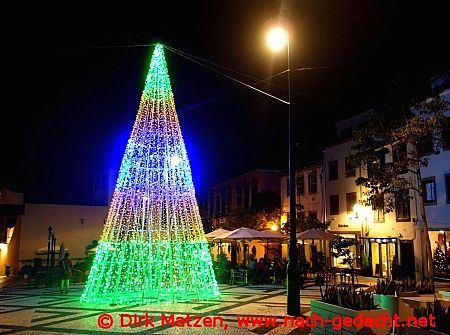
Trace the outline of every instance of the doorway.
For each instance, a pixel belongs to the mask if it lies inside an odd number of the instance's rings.
[[[370,242],[370,249],[369,249],[372,266],[372,272],[374,276],[381,277],[390,277],[391,275],[392,262],[394,257],[397,253],[397,239],[393,238],[382,238],[372,239],[371,237]]]

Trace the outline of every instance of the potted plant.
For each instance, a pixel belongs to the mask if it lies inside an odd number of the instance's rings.
[[[416,285],[416,290],[418,294],[434,294],[435,292],[435,286],[427,279],[423,280],[420,280]]]
[[[377,281],[377,285],[375,286],[374,303],[380,307],[388,310],[391,317],[399,312],[397,292],[399,291],[399,285],[392,279],[388,280],[378,279]]]
[[[406,334],[411,335],[444,335],[449,333],[450,327],[450,306],[446,308],[442,306],[439,300],[435,299],[433,304],[427,302],[427,307],[422,307],[418,309],[414,309],[414,316],[417,320],[420,318],[425,318],[430,321],[430,316],[433,316],[436,327],[430,327],[430,323],[427,328],[422,328],[415,325],[405,328]]]
[[[369,259],[368,255],[364,254],[363,254],[361,258],[361,274],[364,276],[371,276],[371,270],[370,266]]]
[[[380,317],[387,314],[387,310],[378,308],[374,303],[373,298],[373,293],[365,292],[361,289],[357,291],[353,286],[341,287],[334,285],[326,288],[322,296],[322,301],[311,300],[311,315],[321,316],[324,320],[333,320],[334,317],[349,317],[354,319],[363,314],[365,318],[373,318]],[[357,326],[345,327],[346,334],[377,334],[384,335],[388,333],[389,329],[389,325],[373,327],[369,327],[363,324]],[[335,329],[333,323],[328,322],[322,327],[318,326],[311,328],[311,334],[318,335],[336,333],[337,329]]]

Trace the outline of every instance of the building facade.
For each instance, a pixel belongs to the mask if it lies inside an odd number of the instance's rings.
[[[20,236],[20,249],[19,258],[21,265],[32,263],[34,258],[39,258],[46,259],[47,255],[41,256],[36,255],[37,250],[47,247],[48,235],[48,227],[51,226],[52,230],[56,237],[56,245],[59,246],[63,242],[73,260],[81,259],[85,257],[85,247],[93,240],[99,240],[106,219],[108,206],[88,206],[68,205],[46,204],[27,204],[25,206],[25,214],[22,219],[22,228]]]
[[[301,168],[296,171],[296,206],[301,205],[301,211],[299,211],[299,215],[303,215],[305,217],[312,217],[317,218],[320,222],[325,222],[325,209],[324,194],[322,163],[316,163]],[[281,191],[281,221],[282,225],[286,224],[288,221],[290,210],[289,178],[287,174],[282,174],[280,187]]]
[[[430,143],[430,147],[435,147],[436,153],[431,153],[427,156],[428,162],[428,166],[422,167],[421,171],[422,183],[425,194],[425,207],[433,258],[436,258],[437,249],[440,249],[446,258],[446,266],[444,270],[435,269],[435,276],[450,278],[450,173],[450,124],[449,127],[434,135]],[[424,248],[423,249],[425,236],[423,233],[423,222],[420,213],[420,206],[416,203],[417,208],[419,209],[418,222],[418,234],[420,234],[421,242],[418,246],[421,258],[425,260],[426,254]],[[450,105],[450,88],[440,94],[443,99]],[[450,117],[450,108],[447,108],[446,115]]]
[[[267,192],[273,192],[279,196],[280,192],[280,171],[276,170],[254,170],[216,185],[212,187],[208,196],[207,211],[208,220],[211,220],[213,228],[220,227],[228,215],[239,209],[247,209],[251,208],[255,198],[258,193]]]
[[[341,236],[356,239],[356,245],[350,248],[356,260],[356,266],[361,268],[363,257],[367,257],[369,272],[372,276],[387,277],[391,276],[392,263],[396,260],[410,277],[414,277],[414,265],[416,261],[414,257],[414,251],[416,238],[417,212],[414,200],[407,201],[397,208],[394,212],[386,213],[382,210],[373,210],[367,206],[363,206],[365,188],[356,185],[355,180],[360,176],[367,177],[368,170],[364,168],[355,168],[350,165],[348,158],[352,153],[353,141],[348,139],[348,135],[354,130],[363,127],[368,120],[371,110],[338,123],[336,125],[340,142],[332,146],[325,148],[323,158],[326,201],[326,219],[331,222],[330,231]],[[382,158],[387,162],[394,160],[393,154],[387,154]],[[339,266],[341,260],[335,259],[335,265]],[[411,192],[411,196],[415,195]]]
[[[371,110],[336,124],[340,142],[325,149],[323,158],[326,201],[326,218],[331,222],[330,231],[339,235],[356,239],[357,243],[351,250],[356,257],[356,266],[361,266],[363,256],[367,257],[370,275],[389,278],[394,261],[398,263],[403,276],[420,278],[427,274],[423,265],[426,257],[424,228],[420,211],[418,192],[409,190],[410,201],[396,202],[394,211],[387,213],[380,209],[375,210],[363,205],[366,189],[356,185],[355,181],[359,176],[366,177],[369,172],[366,168],[354,168],[349,164],[348,157],[352,152],[353,141],[348,136],[353,130],[360,129],[367,122]],[[432,136],[427,144],[429,146],[428,165],[421,168],[421,181],[416,180],[414,175],[409,175],[417,183],[421,182],[425,191],[425,207],[433,256],[434,258],[439,247],[447,259],[447,265],[450,258],[450,128],[446,129]],[[379,159],[384,162],[393,162],[403,155],[407,155],[414,148],[408,146],[401,148],[389,148],[388,153],[381,155]],[[440,96],[450,103],[450,90],[446,89]],[[450,270],[448,266],[437,276],[450,276]],[[335,265],[340,262],[336,258]]]
[[[22,224],[22,217],[24,213],[24,195],[21,193],[16,193],[6,189],[0,189],[0,276],[9,275],[13,276],[17,275],[19,268],[19,256],[20,240]]]

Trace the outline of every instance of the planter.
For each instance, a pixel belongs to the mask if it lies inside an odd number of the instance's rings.
[[[332,320],[336,317],[349,317],[354,319],[361,314],[363,314],[365,318],[374,318],[389,314],[388,311],[384,309],[368,310],[357,311],[316,300],[311,300],[311,317],[315,314],[322,317],[325,320]],[[386,335],[389,331],[389,326],[377,327],[365,327],[360,324],[358,326],[344,327],[344,329],[337,330],[333,329],[333,322],[326,322],[324,327],[311,327],[311,335],[340,334],[348,335],[352,334],[356,335],[369,334]]]
[[[402,302],[401,297],[415,297],[420,295],[415,291],[413,292],[399,292],[398,295],[399,296],[376,294],[373,295],[374,299],[374,304],[378,305],[381,308],[385,309],[389,311],[389,314],[392,318],[395,314],[399,315],[400,321],[404,321],[410,316],[414,316],[414,309],[409,307],[404,303]]]
[[[443,290],[439,291],[440,296],[441,294],[442,299],[449,300],[450,300],[450,292],[448,291],[441,291]]]
[[[404,329],[404,334],[407,335],[447,335],[447,334],[440,332],[432,330],[424,329],[425,328],[411,327],[407,327],[405,328]]]

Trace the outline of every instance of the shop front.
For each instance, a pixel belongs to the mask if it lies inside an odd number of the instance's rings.
[[[448,229],[443,230],[429,231],[429,235],[431,244],[433,260],[435,276],[437,277],[450,278],[450,229],[446,228]]]
[[[414,278],[414,260],[413,243],[409,240],[400,240],[396,238],[387,237],[385,238],[364,238],[363,241],[365,255],[367,256],[369,269],[369,274],[375,277],[389,278],[393,276],[396,278],[405,278],[407,277]]]
[[[369,272],[372,276],[379,277],[390,277],[391,273],[392,265],[395,260],[395,255],[399,254],[398,253],[397,248],[397,238],[364,238],[363,241],[364,249],[364,253],[367,257],[368,260]]]

